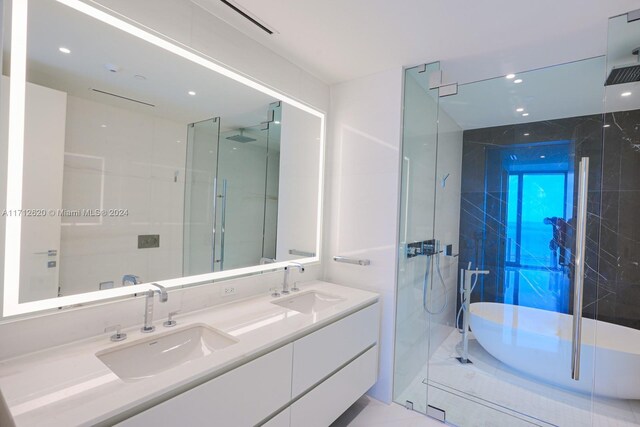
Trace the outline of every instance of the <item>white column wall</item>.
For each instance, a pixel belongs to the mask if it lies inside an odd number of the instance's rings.
[[[380,293],[383,309],[381,331],[379,381],[370,391],[370,395],[385,402],[390,402],[392,397],[394,330],[395,314],[396,266],[397,261],[396,244],[398,220],[401,101],[403,70],[398,67],[377,74],[333,86],[331,90],[331,104],[328,137],[326,183],[324,269],[326,280]],[[336,255],[372,260],[367,267],[337,263],[331,259]]]

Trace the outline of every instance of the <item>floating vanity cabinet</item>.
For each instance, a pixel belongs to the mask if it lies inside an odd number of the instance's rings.
[[[374,304],[327,326],[294,342],[292,396],[295,398],[324,379],[378,341],[379,304]]]
[[[253,426],[270,416],[274,411],[286,405],[290,400],[292,353],[293,344],[289,344],[276,350],[155,406],[122,422],[117,426],[128,427],[168,427],[187,426],[191,427],[206,426],[227,427]]]
[[[205,426],[228,427],[248,427],[258,425],[265,427],[327,427],[372,386],[377,381],[379,323],[380,305],[376,302],[304,336],[288,344],[132,417],[117,425],[124,427]]]
[[[290,427],[327,427],[370,388],[375,383],[377,376],[378,356],[377,345],[370,349],[292,404],[290,423]]]

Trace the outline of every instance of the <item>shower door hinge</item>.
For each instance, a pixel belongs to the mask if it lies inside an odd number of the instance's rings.
[[[443,84],[443,74],[441,69],[437,71],[433,72],[429,75],[429,89],[439,89],[439,97],[442,97],[456,95],[458,92],[458,83]]]
[[[406,400],[405,404],[405,408],[408,410],[413,410],[413,406],[414,406],[413,402],[412,402],[408,400]]]
[[[446,411],[428,404],[427,408],[426,415],[439,421],[444,422],[445,422],[446,418]]]
[[[458,86],[457,82],[452,84],[444,85],[439,88],[439,97],[443,97],[455,95],[458,93]]]

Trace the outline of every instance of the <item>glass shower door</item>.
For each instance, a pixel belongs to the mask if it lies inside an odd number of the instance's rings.
[[[597,292],[594,299],[598,324],[595,385],[596,394],[615,390],[619,400],[596,400],[594,404],[594,426],[604,426],[613,425],[612,418],[620,425],[640,425],[640,392],[637,367],[632,362],[639,352],[640,344],[640,249],[640,230],[637,219],[640,203],[640,94],[638,54],[640,43],[640,12],[636,11],[609,19],[608,34],[603,162],[602,167],[602,208],[599,250],[596,254],[600,262],[597,278]]]
[[[441,293],[436,298],[426,301],[426,293],[432,282],[432,278],[426,272],[432,263],[431,257],[426,255],[429,244],[434,238],[434,210],[435,206],[434,191],[436,183],[436,151],[437,145],[438,89],[429,89],[430,76],[439,73],[439,63],[435,63],[411,68],[405,70],[402,160],[402,183],[399,238],[400,252],[398,266],[398,275],[394,388],[394,401],[424,414],[427,409],[426,388],[421,382],[427,375],[431,333],[443,329],[439,322],[446,321],[446,313],[441,313],[432,318],[429,312],[440,312],[439,307],[447,297]]]
[[[436,198],[460,200],[459,243],[460,280],[456,297],[456,327],[433,354],[425,383],[429,389],[428,404],[445,411],[447,420],[461,426],[486,425],[547,425],[580,426],[591,425],[595,358],[594,346],[596,329],[589,318],[597,314],[595,299],[597,293],[599,222],[601,204],[602,126],[604,58],[578,62],[460,86],[458,94],[441,100],[438,153],[445,154],[442,123],[450,121],[450,143],[462,145],[462,163],[459,169],[446,164],[446,156],[438,156],[438,176],[460,174],[460,189],[438,186]],[[436,215],[435,229],[447,228]],[[446,212],[451,208],[444,202],[436,207]],[[577,94],[583,97],[583,104],[572,101]],[[572,78],[577,74],[583,77],[579,82]]]
[[[604,58],[593,59],[459,86],[458,95],[435,99],[408,71],[405,86],[402,194],[396,344],[396,401],[459,426],[501,426],[536,425],[591,426],[594,397],[595,328],[590,319],[597,317],[597,300],[602,170],[603,88]],[[437,116],[436,135],[409,133],[413,127],[430,125]],[[433,117],[417,107],[429,104],[437,106]],[[430,171],[423,177],[409,172],[415,167]],[[413,102],[412,97],[421,97],[421,104]]]
[[[219,268],[225,270],[257,265],[263,256],[263,245],[265,218],[265,206],[268,148],[268,127],[263,125],[249,127],[221,132],[218,159],[218,201],[216,227],[220,232],[216,235],[216,252]]]
[[[183,272],[184,276],[208,273],[216,270],[215,245],[216,241],[214,225],[215,219],[216,192],[218,183],[216,178],[218,158],[218,145],[220,126],[220,118],[214,118],[188,125],[187,155],[185,189]]]

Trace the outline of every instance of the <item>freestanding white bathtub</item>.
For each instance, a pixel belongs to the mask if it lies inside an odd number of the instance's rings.
[[[598,396],[627,399],[640,399],[640,330],[583,318],[580,381],[571,380],[571,356],[572,322],[573,316],[544,310],[498,303],[471,303],[470,308],[471,316],[470,321],[471,329],[478,342],[492,355],[510,367],[549,383],[573,390],[588,393],[593,389]]]

